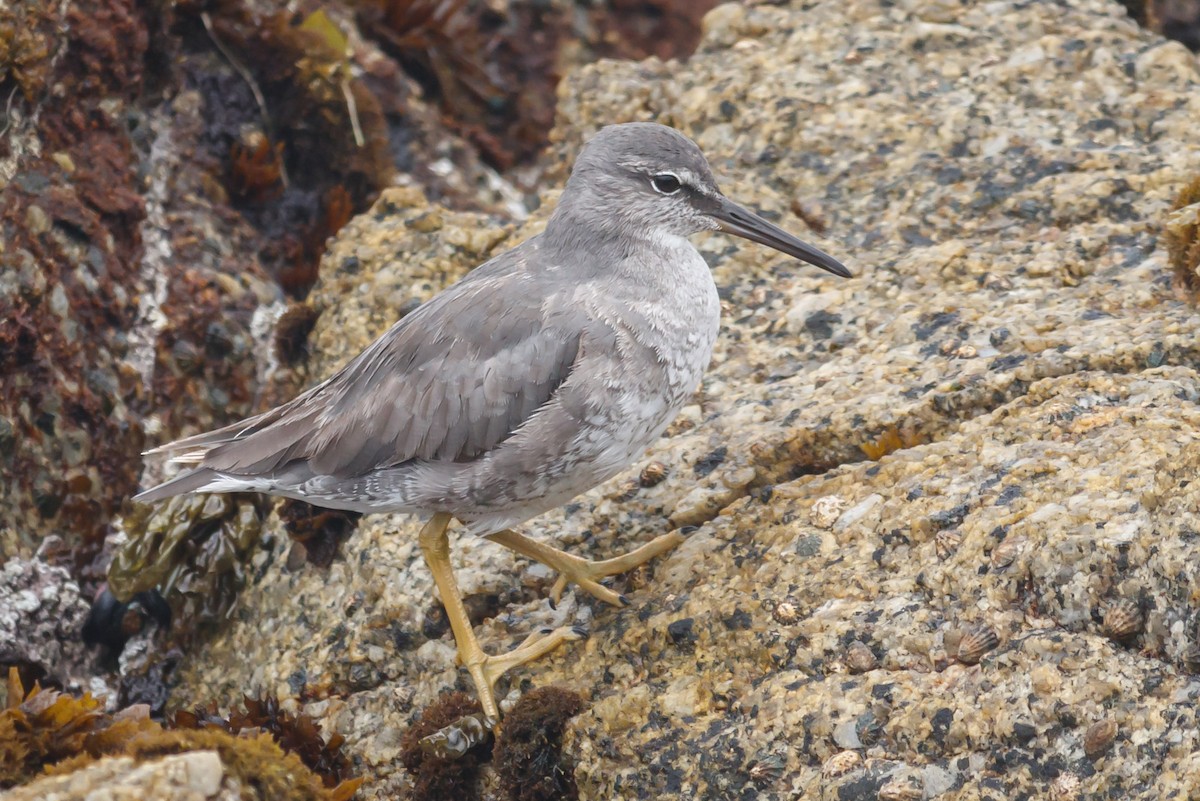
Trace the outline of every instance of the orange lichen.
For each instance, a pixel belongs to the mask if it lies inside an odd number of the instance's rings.
[[[921,434],[911,428],[892,425],[886,428],[874,441],[861,444],[859,447],[870,460],[875,461],[895,451],[920,445],[927,441]]]

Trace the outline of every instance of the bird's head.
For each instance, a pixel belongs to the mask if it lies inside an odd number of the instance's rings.
[[[607,231],[648,239],[688,235],[707,230],[717,230],[757,242],[846,278],[851,274],[839,261],[726,198],[720,191],[705,156],[693,141],[673,128],[651,123],[629,123],[604,127],[581,149],[560,202],[560,222],[578,226],[582,218]]]

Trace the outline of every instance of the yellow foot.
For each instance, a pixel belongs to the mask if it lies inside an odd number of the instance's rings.
[[[459,758],[476,745],[487,739],[499,727],[499,713],[494,694],[494,684],[507,670],[537,659],[566,642],[586,637],[588,632],[584,627],[576,625],[542,629],[529,635],[518,647],[502,655],[490,656],[476,651],[473,663],[468,668],[484,711],[464,717],[423,738],[418,745],[424,752],[438,758],[450,760]],[[460,650],[459,661],[463,663],[463,656]]]
[[[516,648],[501,655],[488,655],[478,648],[459,648],[459,662],[465,665],[475,685],[478,696],[485,715],[498,722],[500,716],[494,693],[494,685],[499,678],[509,670],[540,658],[565,642],[581,639],[587,636],[587,630],[580,626],[563,626],[558,628],[540,630],[530,635]]]
[[[419,535],[419,544],[441,596],[455,639],[460,663],[466,666],[474,682],[485,718],[499,720],[499,712],[493,692],[494,683],[507,670],[538,658],[565,642],[586,636],[586,630],[569,626],[535,632],[513,651],[497,656],[488,656],[480,647],[466,612],[449,560],[449,547],[446,531],[451,516],[446,513],[438,513],[423,527]]]
[[[560,574],[550,592],[552,603],[558,604],[564,591],[569,584],[573,583],[597,599],[616,606],[625,606],[628,602],[624,597],[599,583],[601,579],[626,572],[639,566],[683,542],[685,537],[676,531],[658,537],[649,543],[620,556],[604,560],[590,561],[567,553],[509,530],[490,535],[493,540],[551,568]]]

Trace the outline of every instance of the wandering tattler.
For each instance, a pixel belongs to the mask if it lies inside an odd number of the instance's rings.
[[[179,440],[152,450],[192,469],[135,497],[146,504],[187,492],[259,492],[357,512],[431,512],[418,541],[442,598],[462,661],[472,677],[486,716],[499,720],[492,686],[505,671],[539,657],[582,633],[570,627],[535,633],[508,654],[485,655],[472,630],[450,563],[446,531],[451,519],[559,573],[551,595],[557,600],[569,581],[602,601],[622,606],[624,599],[598,581],[631,569],[680,543],[681,534],[667,533],[621,557],[587,561],[510,529],[562,504],[627,468],[660,435],[698,386],[719,330],[719,298],[707,265],[685,236],[707,230],[724,231],[774,248],[845,278],[851,274],[838,261],[723,197],[698,145],[672,128],[644,122],[605,127],[582,149],[545,232],[490,260],[395,324],[335,375],[286,404],[223,428]]]

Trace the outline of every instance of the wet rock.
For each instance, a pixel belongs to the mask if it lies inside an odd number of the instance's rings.
[[[140,455],[148,446],[233,420],[295,393],[305,378],[295,365],[311,322],[303,314],[286,317],[284,336],[275,337],[275,323],[285,312],[284,293],[301,298],[311,287],[325,242],[402,170],[441,199],[473,207],[517,209],[519,196],[462,138],[447,132],[440,110],[421,100],[418,86],[372,41],[356,36],[352,14],[297,14],[234,1],[205,10],[187,5],[150,9],[125,0],[97,0],[68,4],[22,0],[0,9],[0,61],[13,69],[0,126],[0,224],[4,229],[0,297],[0,498],[0,554],[30,556],[48,530],[57,532],[75,552],[72,574],[90,587],[101,579],[103,543],[128,496],[162,474],[156,460],[143,475]],[[543,87],[552,86],[554,46],[534,53]],[[537,102],[552,109],[553,91],[542,91]],[[549,126],[540,118],[534,122],[539,142]]]

